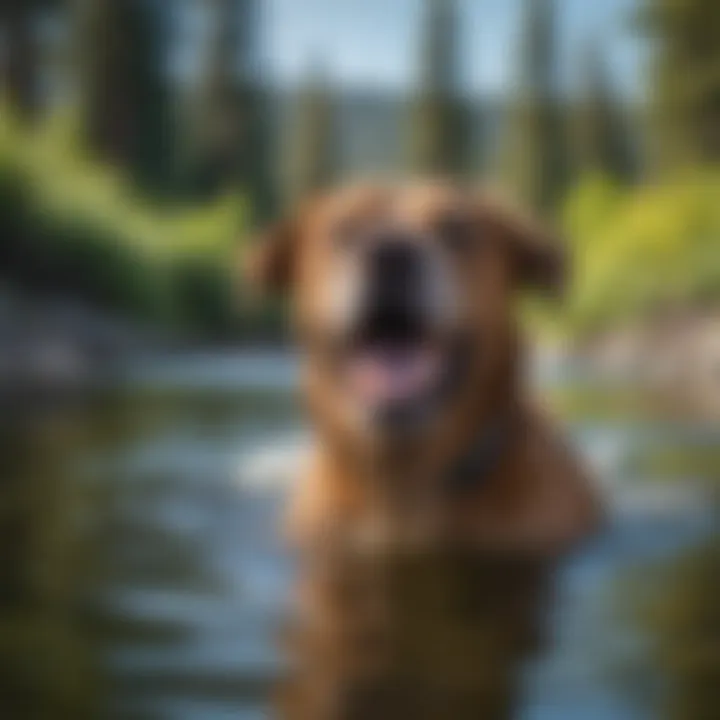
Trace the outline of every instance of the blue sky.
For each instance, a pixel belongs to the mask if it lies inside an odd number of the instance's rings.
[[[322,64],[330,77],[340,84],[402,88],[412,83],[417,65],[417,31],[423,0],[260,0],[265,10],[265,62],[272,77],[283,83],[295,83],[314,65]],[[558,0],[560,31],[560,66],[564,87],[572,87],[576,74],[578,52],[593,38],[602,42],[610,69],[621,92],[629,97],[639,92],[644,64],[642,48],[629,26],[636,0]],[[459,0],[463,13],[463,41],[465,52],[465,86],[473,92],[498,93],[507,90],[517,71],[518,44],[524,0]]]

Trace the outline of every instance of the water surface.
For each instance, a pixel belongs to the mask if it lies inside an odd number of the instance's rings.
[[[212,720],[267,717],[272,683],[282,667],[273,644],[293,570],[275,534],[279,508],[305,432],[293,390],[296,362],[283,354],[207,355],[138,364],[116,387],[80,402],[39,409],[2,424],[4,468],[0,491],[0,695],[12,718],[132,718]],[[552,651],[527,671],[524,717],[533,720],[617,720],[661,717],[669,685],[692,681],[663,659],[685,651],[707,619],[692,610],[695,597],[720,605],[700,559],[711,553],[715,513],[707,491],[720,475],[719,428],[658,397],[574,373],[543,378],[548,396],[596,469],[612,510],[608,532],[570,562],[561,577]],[[653,597],[676,597],[691,608],[683,616],[688,632],[668,631],[661,611],[653,611]]]

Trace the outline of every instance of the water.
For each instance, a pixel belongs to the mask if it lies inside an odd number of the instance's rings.
[[[3,429],[5,469],[0,487],[0,695],[12,718],[132,718],[212,720],[266,717],[274,679],[282,669],[272,641],[282,616],[293,569],[274,532],[289,476],[303,445],[304,431],[292,389],[295,363],[284,355],[204,355],[135,367],[121,386],[82,403],[17,415]],[[574,371],[572,381],[546,376],[547,393],[597,471],[612,512],[607,532],[567,565],[560,580],[552,651],[527,670],[523,717],[529,720],[631,720],[659,717],[669,686],[686,678],[658,655],[658,648],[684,651],[685,636],[653,619],[652,597],[678,597],[690,604],[715,592],[696,556],[707,554],[715,516],[707,491],[720,474],[719,428],[662,399],[619,385],[601,384]],[[687,641],[699,636],[689,610]],[[720,607],[720,592],[709,600]]]

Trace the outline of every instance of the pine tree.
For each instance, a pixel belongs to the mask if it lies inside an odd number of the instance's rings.
[[[338,177],[338,132],[336,112],[331,91],[323,72],[318,69],[310,74],[298,97],[289,152],[289,166],[287,170],[287,200],[291,203],[297,202],[317,191],[327,187]]]
[[[720,161],[720,4],[715,0],[645,0],[641,16],[645,30],[655,42],[654,88],[655,92],[651,117],[653,163],[657,168],[672,169],[680,165],[714,163]]]
[[[39,76],[40,72],[39,45],[36,28],[39,10],[51,6],[51,0],[4,0],[0,5],[0,26],[5,38],[2,68],[1,90],[4,96],[21,119],[31,121],[36,118],[41,105]]]
[[[553,0],[527,0],[526,25],[523,44],[523,64],[519,92],[512,112],[505,156],[507,164],[506,171],[510,184],[521,198],[540,211],[551,212],[562,196],[566,179],[566,163],[560,107],[557,99],[555,56],[555,9]]]
[[[78,86],[79,101],[83,136],[90,149],[103,160],[124,164],[129,155],[130,107],[125,100],[129,95],[126,53],[126,39],[120,25],[124,18],[125,0],[74,0],[75,23],[74,54]]]
[[[196,188],[201,194],[214,194],[228,187],[238,188],[247,195],[253,222],[260,222],[271,214],[275,201],[274,181],[270,155],[271,137],[270,106],[268,94],[261,77],[256,44],[260,5],[254,0],[211,0],[209,5],[214,29],[204,75],[198,94],[198,110],[194,123],[196,130],[196,148],[193,162]]]
[[[76,56],[79,101],[84,139],[94,154],[100,159],[126,169],[142,184],[155,187],[163,180],[170,151],[171,121],[168,105],[168,96],[163,67],[167,29],[163,24],[162,3],[157,0],[75,0]]]
[[[635,163],[625,120],[613,91],[598,44],[591,43],[587,49],[583,64],[584,84],[577,109],[574,127],[574,147],[573,156],[577,170],[581,172],[600,173],[620,181],[631,181],[635,173]]]
[[[240,69],[240,82],[238,96],[240,111],[240,122],[243,129],[238,162],[239,182],[248,199],[250,210],[249,222],[253,225],[261,225],[275,214],[277,199],[277,181],[275,164],[272,152],[274,135],[271,100],[260,61],[259,35],[261,0],[243,0],[241,7],[241,17],[239,41]]]
[[[236,93],[238,84],[237,69],[237,59],[239,22],[237,0],[210,0],[206,4],[210,12],[212,30],[206,64],[197,99],[198,149],[197,170],[200,174],[201,191],[215,193],[237,171],[241,132]]]
[[[459,80],[459,53],[457,9],[455,0],[428,0],[421,49],[421,83],[417,96],[412,103],[410,120],[409,161],[412,170],[423,174],[462,175],[470,170],[469,156],[471,152],[469,137],[468,110],[460,95]]]
[[[165,71],[165,60],[167,52],[167,40],[171,32],[171,4],[166,0],[141,0],[137,10],[135,37],[133,41],[132,70],[137,133],[133,143],[132,169],[136,180],[149,190],[166,191],[173,169],[175,146],[175,121],[169,84]]]

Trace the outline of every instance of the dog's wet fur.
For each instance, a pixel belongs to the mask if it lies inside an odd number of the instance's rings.
[[[300,557],[298,610],[291,643],[296,673],[285,694],[283,713],[290,718],[337,719],[510,718],[516,705],[518,670],[539,637],[548,581],[558,560],[596,530],[602,513],[583,468],[552,424],[531,406],[523,379],[523,356],[516,315],[517,297],[526,290],[560,295],[566,269],[561,244],[536,223],[484,193],[439,181],[352,186],[314,198],[263,237],[246,261],[246,271],[257,286],[290,296],[295,330],[305,358],[304,387],[317,438],[311,460],[298,479],[288,516],[288,533]],[[453,469],[489,432],[500,427],[502,449],[456,492],[448,481]]]

